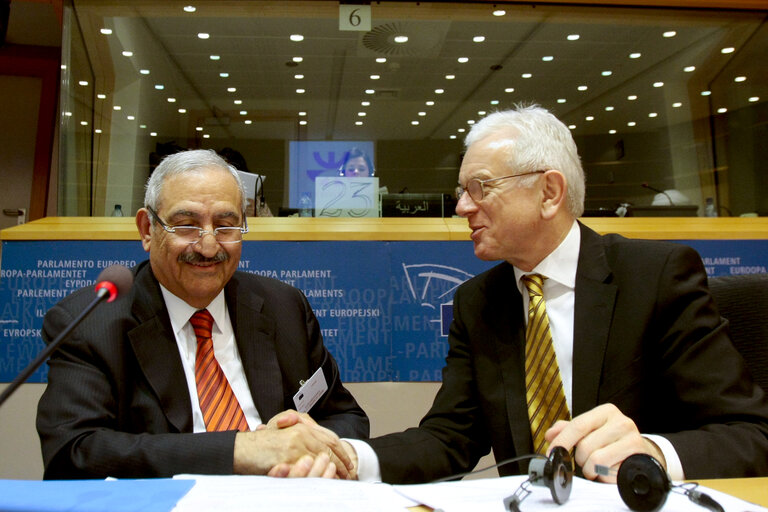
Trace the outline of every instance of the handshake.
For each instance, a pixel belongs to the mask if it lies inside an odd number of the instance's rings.
[[[235,438],[233,470],[235,474],[257,474],[275,477],[320,477],[324,478],[357,479],[357,457],[354,448],[347,442],[342,440],[333,432],[317,424],[308,414],[290,410],[275,415],[266,425],[260,425],[255,431],[238,433]]]

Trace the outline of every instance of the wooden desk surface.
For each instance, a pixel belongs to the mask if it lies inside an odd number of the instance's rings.
[[[697,481],[700,485],[714,489],[764,507],[768,508],[768,477],[762,477],[758,478],[743,478],[723,479],[701,480]]]
[[[417,240],[438,241],[469,240],[470,231],[466,220],[461,218],[378,218],[344,219],[283,217],[268,218],[248,218],[249,233],[245,235],[245,240],[317,241],[322,240]],[[619,233],[630,238],[681,240],[708,239],[720,240],[739,239],[768,239],[768,217],[748,218],[664,218],[660,217],[606,218],[591,217],[581,219],[583,223],[600,233]],[[138,240],[134,217],[48,217],[0,231],[0,240]]]

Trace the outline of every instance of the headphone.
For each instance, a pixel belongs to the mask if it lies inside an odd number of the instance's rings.
[[[505,510],[512,512],[520,512],[520,504],[531,492],[529,485],[548,487],[553,499],[557,504],[562,504],[567,501],[571,493],[574,470],[570,453],[564,447],[556,446],[547,458],[539,457],[532,459],[529,465],[529,478],[521,484],[515,492],[503,500]]]
[[[618,490],[623,501],[631,510],[641,512],[655,512],[661,509],[665,503],[669,493],[676,489],[681,489],[681,493],[685,495],[693,502],[714,512],[724,512],[723,507],[708,495],[695,490],[696,484],[673,485],[661,464],[652,456],[644,454],[635,454],[630,456],[622,462],[618,470],[617,479]]]

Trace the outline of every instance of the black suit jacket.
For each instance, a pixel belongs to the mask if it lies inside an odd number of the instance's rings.
[[[191,402],[180,356],[160,288],[147,261],[134,268],[135,284],[127,296],[109,304],[103,304],[79,326],[50,358],[48,385],[39,403],[37,421],[47,478],[165,477],[180,473],[232,474],[235,432],[193,433]],[[299,388],[299,381],[307,379],[322,366],[329,389],[309,413],[318,423],[344,437],[367,438],[369,431],[368,418],[341,383],[337,364],[322,343],[319,325],[306,299],[299,290],[273,279],[236,271],[224,290],[246,379],[263,422],[287,408],[295,408],[292,398]],[[49,342],[95,297],[92,288],[77,291],[52,308],[44,317],[43,338]]]
[[[670,440],[678,454],[687,478],[768,475],[768,399],[746,374],[743,360],[733,347],[727,333],[727,324],[719,315],[710,296],[701,259],[693,249],[679,244],[631,240],[615,235],[601,236],[582,225],[575,291],[572,415],[578,415],[604,403],[613,403],[646,434],[661,434]],[[454,314],[442,387],[419,427],[368,441],[379,456],[383,480],[395,483],[422,482],[470,470],[491,447],[498,461],[533,452],[524,391],[524,355],[525,333],[522,298],[516,286],[513,266],[503,263],[464,283],[454,295]],[[525,473],[528,461],[500,467],[500,474]]]

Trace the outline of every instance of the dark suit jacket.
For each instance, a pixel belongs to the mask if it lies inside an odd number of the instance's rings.
[[[768,475],[768,402],[763,391],[745,377],[743,360],[733,347],[727,333],[727,324],[721,319],[710,296],[701,259],[693,249],[680,244],[631,240],[615,235],[601,236],[581,224],[581,243],[575,289],[572,415],[578,415],[604,403],[612,403],[636,422],[641,434],[662,434],[674,444],[687,478]],[[443,382],[432,407],[418,427],[369,441],[380,459],[383,481],[398,483],[422,482],[470,470],[491,447],[497,461],[533,452],[526,407],[523,368],[525,336],[522,298],[516,286],[513,266],[503,263],[464,283],[456,292]],[[525,473],[528,461],[500,467],[500,474]]]
[[[113,303],[103,304],[79,326],[51,357],[48,385],[39,403],[37,421],[47,478],[165,477],[180,473],[232,474],[235,432],[193,433],[190,397],[178,349],[158,283],[146,261],[135,268],[135,283],[129,294]],[[369,431],[368,418],[341,383],[336,362],[324,347],[317,320],[302,292],[276,280],[237,271],[225,288],[226,299],[247,381],[262,422],[294,405],[292,398],[299,388],[299,381],[307,379],[322,366],[329,389],[309,413],[318,423],[344,437],[367,438]],[[95,297],[92,288],[73,293],[50,310],[43,321],[43,339],[50,341]]]

